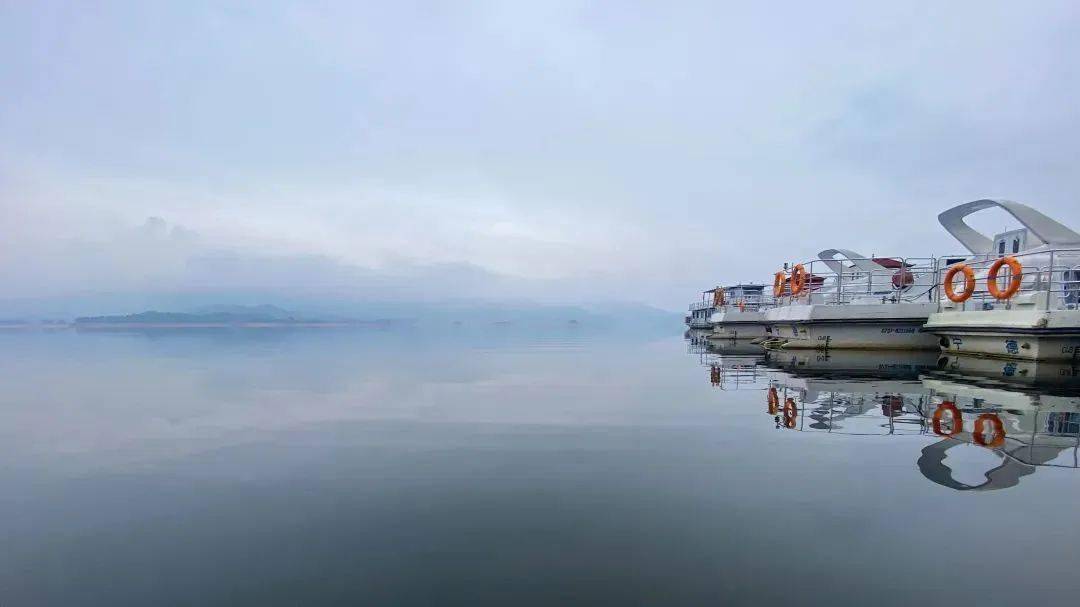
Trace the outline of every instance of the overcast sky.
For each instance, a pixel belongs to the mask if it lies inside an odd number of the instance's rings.
[[[959,252],[936,223],[936,213],[954,204],[985,197],[1011,197],[1080,229],[1080,4],[1075,2],[779,3],[490,2],[246,3],[59,3],[1,2],[0,37],[0,298],[58,297],[96,291],[176,291],[241,287],[408,297],[526,298],[557,303],[621,298],[679,310],[703,288],[736,280],[768,281],[779,264],[831,247],[909,256]],[[1005,222],[997,217],[983,220],[990,230]]]

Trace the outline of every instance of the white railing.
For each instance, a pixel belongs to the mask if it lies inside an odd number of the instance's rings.
[[[801,264],[806,273],[805,284],[801,292],[793,296],[791,292],[791,275],[796,264],[792,264],[786,272],[787,278],[784,283],[783,294],[779,299],[781,304],[792,303],[838,305],[857,303],[931,303],[936,301],[939,263],[936,258],[918,257],[878,257],[868,258],[825,260],[815,259]],[[887,260],[897,267],[887,267],[879,263]]]
[[[942,284],[939,298],[939,309],[964,310],[1008,309],[1016,307],[1026,307],[1041,310],[1080,310],[1080,248],[1029,251],[1008,255],[1022,264],[1020,288],[1007,299],[998,299],[989,291],[988,282],[989,268],[1003,256],[985,255],[970,257],[962,262],[972,268],[975,278],[975,288],[968,300],[957,303],[947,298]],[[1012,270],[1007,263],[1000,267],[997,277],[998,292],[1005,291],[1013,279]],[[965,278],[963,272],[957,272],[953,278],[955,294],[960,294],[965,289]],[[939,272],[943,280],[948,270],[959,263],[946,265],[943,257]]]
[[[755,291],[751,296],[738,296],[734,294],[725,294],[724,304],[716,307],[716,311],[737,310],[751,312],[761,311],[776,306],[776,299],[769,294],[760,293]]]

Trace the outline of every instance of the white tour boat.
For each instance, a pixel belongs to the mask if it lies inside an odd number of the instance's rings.
[[[790,272],[777,272],[773,286],[778,303],[764,314],[770,333],[769,348],[862,349],[937,349],[937,337],[920,331],[928,316],[935,310],[936,258],[867,257],[846,249],[829,249],[819,253],[819,259],[793,265]]]
[[[712,326],[711,340],[750,340],[766,337],[765,311],[772,303],[771,299],[767,300],[764,295],[764,284],[738,284],[713,290],[715,310],[709,320]]]
[[[925,325],[926,330],[938,334],[941,347],[945,352],[1029,360],[1078,360],[1080,350],[1080,234],[1027,206],[1013,201],[984,199],[962,204],[939,214],[939,222],[973,254],[965,259],[945,259],[941,264],[944,288],[935,310]],[[964,218],[978,211],[995,207],[1005,210],[1024,227],[988,238],[964,223]]]
[[[690,303],[689,312],[685,319],[685,323],[692,329],[712,329],[712,324],[710,319],[717,307],[715,301],[719,287],[702,292],[702,301]]]

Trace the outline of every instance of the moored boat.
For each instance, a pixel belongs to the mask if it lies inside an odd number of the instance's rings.
[[[711,340],[751,340],[766,337],[765,312],[772,303],[772,299],[767,299],[764,294],[764,284],[736,284],[714,290],[715,311],[710,318],[712,329]]]
[[[716,298],[720,287],[716,287],[702,292],[702,297],[700,301],[689,304],[689,312],[685,318],[685,323],[692,329],[711,329],[713,325],[710,319],[717,307]]]
[[[846,249],[828,249],[819,253],[818,259],[792,265],[790,272],[777,272],[773,289],[779,303],[765,313],[771,338],[769,346],[775,348],[854,349],[937,349],[937,338],[920,331],[927,318],[936,308],[933,295],[936,285],[936,258],[867,257]]]
[[[938,215],[940,223],[971,252],[967,259],[946,259],[941,262],[944,286],[934,313],[929,316],[924,329],[939,336],[940,348],[949,353],[1027,360],[1078,360],[1080,351],[1080,234],[1028,206],[1013,201],[983,199],[959,205]],[[963,219],[977,211],[995,207],[1005,210],[1022,224],[1023,228],[988,237],[971,228]],[[957,288],[958,277],[963,285]]]

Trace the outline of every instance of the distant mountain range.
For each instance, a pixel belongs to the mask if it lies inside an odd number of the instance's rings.
[[[266,325],[388,325],[400,322],[388,319],[380,319],[372,321],[342,320],[327,320],[303,317],[295,313],[276,306],[264,304],[255,306],[229,305],[218,305],[206,306],[194,312],[169,312],[151,311],[122,315],[85,316],[76,318],[75,325],[80,327],[97,326],[211,326]]]
[[[43,307],[40,313],[26,312],[0,323],[0,328],[29,328],[45,326],[91,328],[197,327],[259,325],[282,326],[413,326],[431,330],[495,327],[537,330],[570,326],[593,330],[623,329],[663,334],[681,326],[681,315],[641,305],[614,302],[579,306],[543,304],[529,302],[457,301],[397,302],[315,298],[278,298],[274,304],[248,305],[227,300],[214,302],[184,300],[148,302],[141,312],[126,314],[103,313],[78,315],[73,323],[64,320],[55,308]],[[86,301],[85,309],[139,309],[134,302]]]

